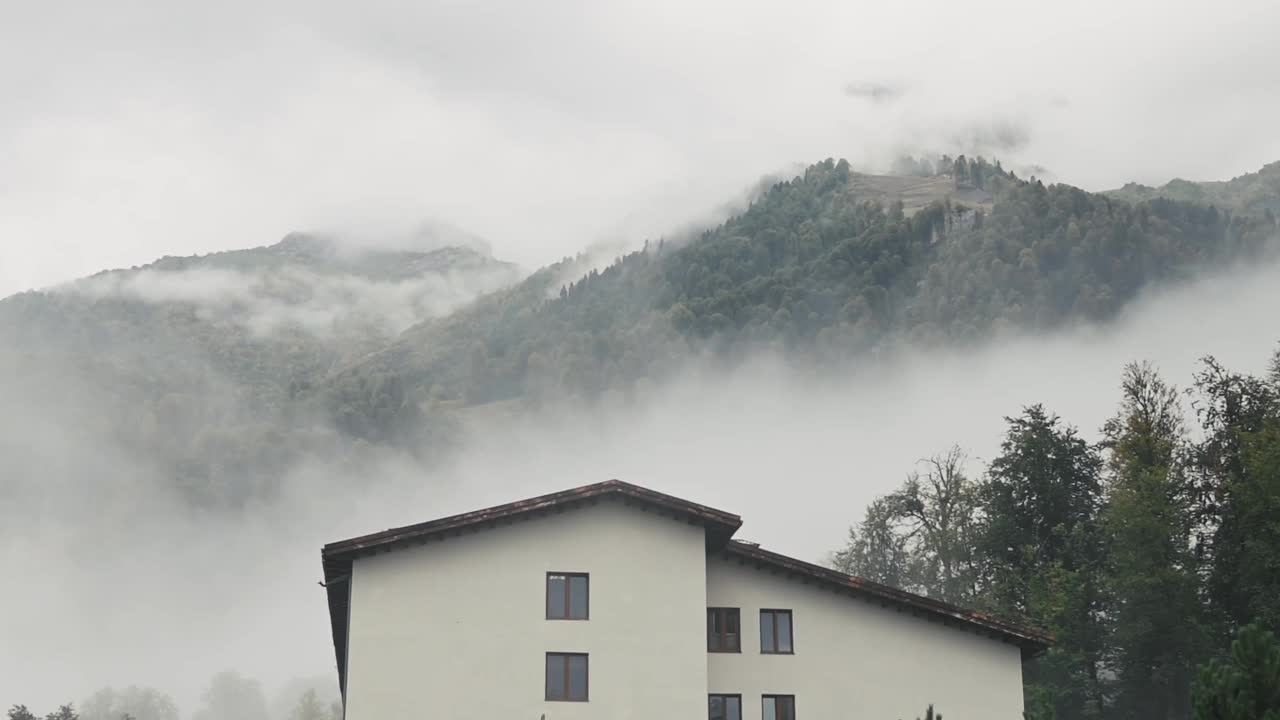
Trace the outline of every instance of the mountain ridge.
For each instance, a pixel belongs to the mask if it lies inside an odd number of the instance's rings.
[[[1005,331],[1040,332],[1082,322],[1107,322],[1146,288],[1192,278],[1205,271],[1263,257],[1276,237],[1275,219],[1242,199],[1239,208],[1158,197],[1133,202],[1064,185],[1025,180],[985,160],[959,157],[937,164],[929,176],[876,176],[854,172],[847,162],[828,159],[765,189],[728,220],[689,236],[653,241],[602,266],[586,254],[552,263],[526,276],[472,247],[417,252],[344,249],[331,238],[292,233],[273,245],[183,258],[166,257],[146,266],[99,273],[48,291],[31,291],[0,300],[0,363],[11,376],[108,393],[108,416],[82,431],[107,436],[201,503],[237,502],[271,491],[281,474],[301,459],[357,459],[367,448],[389,448],[427,458],[446,457],[466,412],[477,407],[532,408],[547,402],[587,402],[635,395],[698,357],[728,366],[763,349],[818,367],[847,367],[877,353],[899,349],[974,345]],[[1253,181],[1215,191],[1263,200],[1267,184]],[[75,393],[59,393],[73,410]]]
[[[1226,181],[1190,181],[1176,177],[1158,188],[1131,182],[1120,188],[1104,192],[1105,195],[1130,202],[1138,202],[1161,198],[1208,204],[1215,204],[1239,210],[1280,215],[1280,160],[1265,165],[1257,171],[1240,175]]]
[[[1260,252],[1274,234],[1274,221],[1161,198],[1129,204],[1067,186],[1025,181],[979,160],[957,173],[960,158],[945,176],[897,179],[899,189],[925,183],[969,193],[976,205],[954,204],[950,193],[908,206],[899,197],[885,207],[886,194],[861,191],[875,179],[830,160],[811,167],[804,175],[777,185],[743,213],[679,247],[653,243],[564,287],[558,297],[543,298],[536,278],[449,316],[410,327],[390,345],[331,378],[336,388],[354,377],[393,375],[410,387],[463,406],[542,394],[594,395],[673,368],[668,356],[688,356],[699,344],[746,351],[753,346],[800,347],[838,357],[867,351],[884,342],[975,342],[1000,327],[1046,331],[1072,318],[1104,322],[1147,285],[1191,276],[1196,270]]]

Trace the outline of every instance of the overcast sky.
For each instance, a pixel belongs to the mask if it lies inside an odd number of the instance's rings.
[[[992,0],[865,3],[794,0],[466,2],[462,0],[255,2],[15,2],[6,5],[0,32],[0,295],[157,257],[267,244],[294,229],[339,229],[368,236],[397,230],[428,217],[445,220],[488,237],[498,255],[532,266],[571,253],[596,240],[640,239],[699,216],[770,171],[832,156],[872,165],[905,148],[995,152],[1010,164],[1042,164],[1058,179],[1097,189],[1137,181],[1228,178],[1280,158],[1279,4],[1272,0],[1035,2]]]

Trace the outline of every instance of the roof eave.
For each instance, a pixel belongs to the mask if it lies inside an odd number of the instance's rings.
[[[867,598],[943,620],[947,624],[953,623],[1018,647],[1024,661],[1040,656],[1055,642],[1053,636],[1041,631],[1015,625],[982,613],[904,591],[765,550],[757,546],[738,542],[730,542],[726,547],[727,553],[816,580]]]

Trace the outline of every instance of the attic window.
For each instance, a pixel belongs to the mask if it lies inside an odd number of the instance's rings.
[[[589,575],[584,573],[549,572],[546,578],[546,618],[560,620],[587,620],[589,616]]]

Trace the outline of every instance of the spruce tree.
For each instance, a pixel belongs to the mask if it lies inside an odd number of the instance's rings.
[[[1242,628],[1232,644],[1230,657],[1224,661],[1214,660],[1202,669],[1192,695],[1195,720],[1280,720],[1280,644],[1272,632],[1255,623]]]

